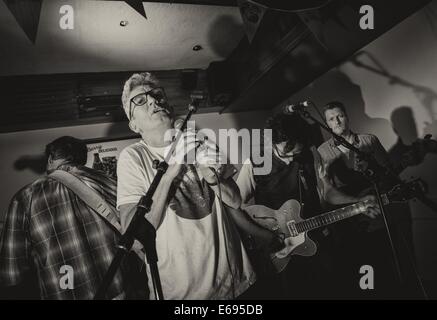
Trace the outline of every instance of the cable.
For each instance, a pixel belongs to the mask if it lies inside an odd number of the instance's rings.
[[[231,279],[232,295],[234,301],[236,299],[235,288],[235,282],[234,275],[232,270],[228,252],[228,241],[225,230],[224,221],[225,216],[226,212],[224,207],[223,205],[221,188],[221,184],[218,173],[217,172],[214,168],[210,168],[210,169],[214,174],[216,178],[218,190],[218,194],[222,215],[222,223],[225,246],[226,260],[227,258],[228,267],[230,271],[231,275]]]

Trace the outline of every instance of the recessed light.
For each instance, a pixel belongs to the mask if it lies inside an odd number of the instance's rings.
[[[123,20],[121,21],[120,22],[120,26],[124,27],[128,25],[128,21],[127,20]]]
[[[201,45],[196,45],[194,46],[193,46],[192,50],[195,51],[199,51],[203,49]]]

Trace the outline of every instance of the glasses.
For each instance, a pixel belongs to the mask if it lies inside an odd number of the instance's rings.
[[[167,102],[167,98],[164,89],[161,87],[157,87],[145,92],[143,92],[135,96],[130,99],[129,112],[129,119],[132,119],[133,113],[136,106],[141,106],[147,103],[148,101],[148,96],[150,96],[158,103],[156,104],[165,105]],[[134,105],[132,108],[132,104]]]

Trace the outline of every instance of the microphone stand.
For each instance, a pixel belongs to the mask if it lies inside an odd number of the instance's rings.
[[[136,211],[124,234],[120,238],[117,251],[93,299],[98,300],[104,299],[105,294],[125,256],[130,252],[135,239],[136,239],[144,246],[147,262],[149,265],[151,273],[151,278],[156,299],[159,300],[164,300],[158,268],[157,266],[158,256],[156,249],[156,231],[154,227],[144,216],[150,212],[153,202],[153,196],[163,176],[167,170],[169,161],[175,150],[176,146],[182,135],[192,114],[196,112],[198,101],[193,99],[188,108],[189,111],[176,135],[173,140],[170,150],[163,161],[158,163],[156,167],[157,172],[146,194],[142,196],[137,205]]]
[[[378,182],[378,177],[389,175],[396,178],[397,181],[402,182],[391,170],[378,164],[373,154],[361,151],[341,136],[336,134],[326,125],[315,118],[303,107],[295,108],[295,112],[303,118],[309,119],[316,123],[320,127],[331,134],[336,141],[356,154],[362,159],[368,162],[368,168],[365,169],[364,175],[372,184],[384,222],[392,253],[392,257],[394,265],[400,285],[403,281],[399,261],[393,242],[384,207]]]

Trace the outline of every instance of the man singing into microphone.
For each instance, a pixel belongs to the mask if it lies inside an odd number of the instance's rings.
[[[236,183],[230,178],[217,180],[211,169],[205,165],[184,164],[179,161],[173,161],[164,175],[154,195],[151,211],[145,216],[157,231],[156,243],[158,256],[158,267],[163,291],[164,299],[232,299],[238,297],[254,283],[255,276],[232,219],[231,220],[221,208],[239,208],[241,200]],[[117,200],[122,226],[126,230],[141,197],[145,195],[156,173],[153,164],[154,160],[162,161],[171,144],[164,138],[167,132],[173,128],[173,115],[163,89],[159,87],[157,79],[149,73],[133,74],[125,83],[122,96],[123,107],[128,117],[131,130],[141,135],[142,140],[126,148],[121,152],[117,168],[118,181]],[[175,159],[181,160],[188,151],[198,148],[191,132],[184,132],[175,150]],[[204,144],[195,155],[197,159],[202,158],[208,165],[221,157],[215,145]],[[150,274],[148,269],[150,298],[154,299]],[[220,193],[224,206],[218,201]]]

